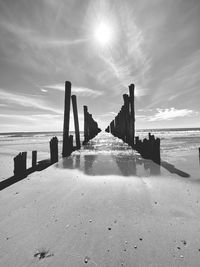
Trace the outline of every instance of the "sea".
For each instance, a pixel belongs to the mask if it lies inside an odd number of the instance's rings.
[[[200,177],[199,153],[200,143],[200,128],[180,128],[174,129],[148,129],[136,130],[136,136],[138,136],[142,139],[148,136],[149,132],[157,137],[161,138],[161,157],[162,161],[166,161],[185,172],[189,173],[193,177],[197,178]],[[11,133],[0,133],[0,181],[10,177],[13,175],[14,163],[13,158],[19,153],[25,151],[27,152],[27,167],[31,167],[31,158],[33,150],[37,150],[37,161],[49,158],[50,153],[49,150],[49,142],[52,137],[57,136],[59,143],[59,155],[61,158],[62,146],[62,132],[13,132]],[[107,142],[107,134],[101,134],[100,137],[102,142]],[[115,142],[120,142],[120,150],[114,153],[120,153],[123,148],[121,140],[115,138]],[[83,132],[81,132],[81,140],[83,140]],[[108,143],[107,150],[109,151],[110,147]],[[127,150],[127,145],[123,147]],[[74,132],[69,133],[74,135]]]

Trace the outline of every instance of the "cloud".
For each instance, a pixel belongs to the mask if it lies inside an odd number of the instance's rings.
[[[72,93],[75,94],[76,94],[83,97],[93,97],[93,98],[103,95],[103,92],[101,91],[95,90],[85,87],[81,87],[73,86],[72,84]],[[45,90],[49,89],[63,91],[65,90],[65,88],[63,84],[54,84],[50,85],[46,85],[42,86],[41,90]]]
[[[49,91],[48,90],[43,88],[40,89],[40,90],[45,93]]]
[[[46,36],[42,35],[35,30],[29,27],[25,27],[20,25],[16,23],[15,24],[5,21],[1,21],[0,25],[2,28],[18,38],[20,40],[29,44],[31,47],[34,46],[42,48],[56,48],[74,45],[83,43],[88,41],[88,38],[67,39],[63,39],[59,38]]]
[[[2,104],[1,102],[0,107],[7,107],[9,105],[5,104]]]
[[[2,89],[0,89],[0,99],[7,103],[8,104],[13,104],[28,108],[37,108],[35,109],[50,111],[54,113],[61,114],[63,113],[62,110],[56,109],[47,105],[41,98],[41,96],[32,96],[30,97],[25,95],[8,92]]]
[[[179,117],[185,117],[195,115],[199,114],[198,113],[193,111],[194,110],[184,109],[177,109],[173,107],[174,108],[167,109],[157,109],[157,113],[156,114],[152,116],[148,116],[148,121],[153,121],[168,120],[172,120]]]
[[[147,75],[151,66],[151,62],[144,47],[145,39],[142,29],[135,23],[133,7],[123,1],[119,1],[111,3],[107,1],[92,1],[91,5],[89,6],[88,11],[91,15],[87,15],[88,25],[90,21],[92,25],[98,24],[102,20],[108,20],[109,24],[113,27],[114,37],[111,45],[103,48],[99,45],[95,43],[95,48],[99,58],[102,62],[102,68],[98,74],[97,78],[100,83],[104,83],[107,87],[111,88],[116,94],[121,94],[122,90],[126,89],[129,84],[133,83],[137,83],[136,92],[136,96],[146,95],[147,91]]]
[[[185,58],[184,62],[175,70],[171,73],[167,73],[166,77],[156,86],[152,92],[153,97],[151,99],[151,104],[148,105],[148,107],[154,107],[157,105],[161,105],[162,101],[166,103],[166,99],[173,102],[177,104],[177,100],[186,104],[190,101],[194,103],[198,95],[194,94],[199,94],[200,74],[200,50],[199,50],[192,53],[192,54]]]

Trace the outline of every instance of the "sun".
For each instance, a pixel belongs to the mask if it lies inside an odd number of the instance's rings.
[[[94,35],[96,42],[102,46],[108,46],[112,43],[113,39],[113,30],[111,26],[107,23],[102,21],[95,27],[94,31]]]

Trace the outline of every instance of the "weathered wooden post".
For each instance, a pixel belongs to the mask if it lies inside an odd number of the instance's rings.
[[[161,161],[160,152],[160,138],[156,138],[155,142],[155,146],[156,154],[155,162],[160,165]]]
[[[53,137],[50,141],[50,156],[51,164],[58,162],[58,141],[57,137]]]
[[[66,158],[67,150],[69,135],[69,131],[70,113],[70,109],[71,91],[71,82],[67,81],[65,83],[65,94],[64,111],[64,116],[63,133],[63,141],[62,156]]]
[[[129,119],[129,98],[127,94],[125,94],[123,95],[124,103],[124,112],[125,128],[125,137],[124,135],[125,140],[124,141],[129,144],[129,135],[130,137],[129,128],[129,124],[130,126]]]
[[[88,133],[88,107],[84,105],[83,107],[84,115],[84,139],[83,143],[84,145],[87,141],[88,143],[89,138]]]
[[[77,103],[76,96],[74,95],[72,95],[72,104],[73,108],[74,120],[75,131],[76,141],[76,149],[79,149],[81,145],[80,144],[80,138],[79,125],[78,114],[77,107]]]
[[[133,84],[132,83],[129,87],[129,92],[130,108],[130,142],[132,145],[132,146],[134,145],[135,129],[135,112],[134,101],[134,97],[135,85]]]
[[[33,169],[36,168],[37,162],[37,151],[32,151],[32,167]]]
[[[68,147],[67,152],[67,156],[70,156],[73,151],[73,135],[71,135],[69,136]]]
[[[26,170],[27,170],[26,162],[27,156],[27,152],[21,152],[23,153],[19,153],[14,159],[14,174],[16,177],[23,178],[27,176]]]

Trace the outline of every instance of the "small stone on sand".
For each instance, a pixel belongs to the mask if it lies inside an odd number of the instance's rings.
[[[183,244],[184,245],[186,246],[187,242],[184,240],[181,241]]]
[[[87,255],[84,259],[84,263],[88,263],[88,262],[90,259]]]

